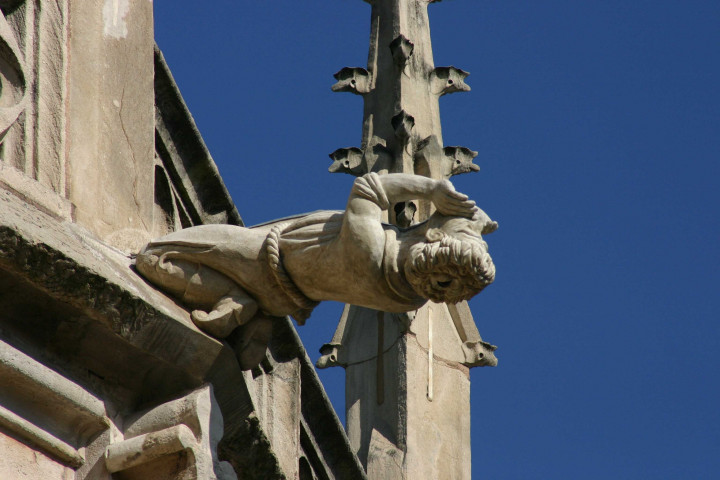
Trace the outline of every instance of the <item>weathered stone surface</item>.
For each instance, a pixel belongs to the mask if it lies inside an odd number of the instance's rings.
[[[332,86],[332,90],[336,92],[348,92],[361,95],[368,93],[373,87],[372,78],[366,69],[358,67],[345,67],[333,75],[338,82]]]
[[[437,67],[431,72],[430,79],[433,93],[439,96],[452,93],[470,91],[470,87],[464,82],[469,73],[453,66],[448,67]]]
[[[4,46],[1,55],[4,66],[2,76],[2,107],[1,121],[3,150],[0,162],[0,182],[41,208],[68,220],[71,216],[71,206],[66,197],[68,187],[66,165],[66,124],[65,120],[67,51],[67,1],[61,0],[40,7],[37,2],[16,2],[3,8],[2,35]]]
[[[111,3],[96,0],[89,2],[69,2],[69,46],[71,53],[68,71],[68,134],[70,166],[70,200],[75,205],[75,220],[103,240],[126,252],[135,251],[150,238],[153,218],[154,124],[155,120],[153,59],[154,53],[152,2],[116,2],[117,8]]]
[[[158,374],[164,369],[177,372],[188,386],[201,381],[208,373],[222,346],[196,329],[185,311],[150,287],[132,271],[130,258],[92,239],[85,230],[73,224],[61,223],[22,203],[9,193],[0,191],[0,283],[6,278],[16,285],[1,297],[6,306],[5,321],[21,336],[31,338],[40,335],[46,345],[56,344],[64,356],[97,358],[105,353],[96,346],[122,339],[122,349],[139,349],[157,359],[158,367],[149,362],[141,370],[147,374]],[[15,311],[20,318],[36,308],[41,298],[47,298],[47,305],[38,312],[37,328],[28,320],[11,323]],[[104,373],[113,377],[127,369],[121,366],[123,357],[105,357],[99,365],[106,364],[109,370]],[[71,316],[66,320],[57,315],[52,316],[53,302],[61,301],[64,309]],[[139,386],[145,378],[134,371],[135,381],[127,375],[126,380]],[[73,348],[64,351],[62,341],[67,341]],[[51,317],[44,320],[42,315],[45,308]],[[31,283],[24,285],[18,282],[17,277]],[[50,331],[47,325],[56,325]],[[162,395],[162,388],[158,388],[158,394]]]
[[[10,192],[0,192],[0,302],[4,312],[0,325],[3,336],[33,353],[41,348],[46,359],[82,384],[84,389],[90,389],[127,415],[143,404],[155,404],[208,380],[212,382],[223,415],[225,435],[219,450],[223,458],[250,478],[284,478],[283,470],[296,471],[300,450],[312,460],[312,471],[324,471],[329,478],[363,478],[362,469],[350,449],[339,422],[288,319],[279,319],[270,347],[274,360],[292,366],[292,372],[264,380],[282,386],[282,378],[295,382],[296,388],[276,388],[276,400],[284,405],[295,405],[283,415],[276,412],[271,422],[267,421],[269,404],[255,405],[246,386],[256,384],[253,375],[243,375],[232,350],[200,332],[191,323],[188,313],[147,284],[130,270],[130,258],[94,240],[83,229],[68,223],[62,223],[21,202]],[[117,438],[103,433],[85,449],[87,459],[77,472],[84,472],[80,478],[102,478],[96,465],[108,444],[116,442]],[[18,359],[7,363],[20,373],[2,377],[8,383],[14,378],[29,378]],[[292,448],[284,452],[282,431],[294,431]],[[30,383],[28,388],[3,389],[5,399],[11,391],[38,393]],[[23,396],[17,393],[15,404],[24,404]],[[87,407],[91,404],[79,398],[75,403]],[[265,366],[269,371],[262,375],[274,375],[272,366]],[[288,368],[277,366],[278,375]]]
[[[256,409],[259,423],[263,428],[278,460],[278,467],[286,478],[297,478],[299,466],[298,461],[300,450],[300,422],[288,422],[287,419],[300,419],[301,389],[300,364],[299,359],[295,358],[288,361],[274,362],[271,375],[259,375],[254,378],[251,372],[245,372],[246,381],[252,386],[250,390]]]
[[[368,455],[368,477],[372,479],[385,479],[390,480],[404,477],[404,472],[405,456],[403,451],[394,444],[387,440],[378,430],[372,429]]]
[[[84,456],[76,450],[79,446],[85,445],[89,439],[108,428],[110,422],[106,415],[104,403],[94,395],[52,370],[4,342],[0,341],[0,401],[4,407],[0,407],[0,422],[8,429],[70,465],[76,468],[85,462]],[[14,412],[22,413],[21,418]],[[42,428],[34,427],[41,424]]]
[[[223,410],[225,421],[225,434],[219,446],[220,458],[227,459],[241,478],[276,479],[293,477],[292,472],[310,472],[316,477],[342,480],[365,479],[365,473],[357,458],[352,452],[342,426],[333,409],[289,319],[284,317],[276,322],[267,358],[254,371],[244,373],[240,379],[250,392],[250,398],[246,406],[252,413],[240,415]],[[294,451],[299,457],[292,465],[288,455]],[[299,379],[287,375],[290,370],[299,375]],[[222,376],[227,381],[235,379],[223,372]],[[235,392],[226,389],[225,395],[237,396]],[[283,413],[293,413],[296,417],[289,417]],[[282,437],[282,431],[288,432],[287,438]]]
[[[186,227],[212,223],[243,224],[159,51],[152,46],[152,1],[33,2],[8,0],[0,3],[7,26],[0,21],[0,58],[3,62],[0,125],[3,147],[0,162],[0,458],[0,478],[64,478],[82,480],[192,478],[274,478],[362,479],[366,477],[288,318],[278,317],[262,325],[273,325],[268,354],[264,355],[271,329],[246,327],[220,343],[197,329],[186,310],[136,276],[130,256],[143,241]],[[387,165],[390,153],[378,139],[362,152],[366,164]],[[358,94],[372,86],[361,70],[352,72]],[[260,358],[260,366],[243,374],[248,356]],[[216,403],[202,386],[207,381],[213,385]],[[262,351],[242,346],[263,341]]]
[[[135,415],[124,420],[124,440],[115,442],[108,447],[105,454],[105,464],[109,472],[123,472],[123,478],[152,479],[172,479],[181,478],[211,480],[236,480],[237,476],[230,465],[217,459],[216,448],[223,434],[223,422],[211,386],[207,385],[179,399],[171,401]]]
[[[0,431],[0,478],[9,479],[18,479],[22,478],[35,479],[75,480],[75,471],[71,468],[64,465],[16,440]]]
[[[2,138],[8,130],[16,121],[19,115],[27,107],[27,93],[28,89],[27,74],[24,67],[24,61],[14,31],[5,19],[5,15],[0,12],[0,35],[1,55],[4,67],[0,73],[0,80],[3,86],[0,96],[0,138]]]
[[[407,373],[407,443],[405,461],[405,478],[432,478],[440,480],[471,480],[470,431],[470,382],[468,369],[461,365],[448,362],[434,356],[430,371],[427,351],[414,341],[414,337],[409,337],[406,353],[407,362],[405,366]],[[428,400],[429,388],[432,388],[432,401]],[[428,380],[432,370],[432,382]]]
[[[370,478],[470,478],[469,437],[469,374],[462,342],[445,305],[430,303],[419,310],[410,323],[410,332],[402,329],[409,319],[401,319],[394,315],[383,314],[383,328],[367,328],[371,325],[378,325],[377,311],[351,308],[346,329],[337,349],[337,364],[345,367],[347,388],[346,417],[350,442],[368,471]],[[429,315],[433,315],[432,374],[428,364],[430,345],[428,330]],[[384,475],[399,462],[400,477]],[[381,476],[372,477],[371,471]]]

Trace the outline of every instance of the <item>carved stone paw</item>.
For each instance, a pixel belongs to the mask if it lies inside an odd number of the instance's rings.
[[[257,305],[253,300],[246,298],[232,296],[222,297],[209,313],[201,310],[195,310],[191,313],[191,317],[196,326],[207,333],[218,338],[225,338],[237,327],[246,323],[254,316],[257,311]]]

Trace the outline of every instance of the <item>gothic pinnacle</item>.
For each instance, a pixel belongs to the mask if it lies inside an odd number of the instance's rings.
[[[333,161],[329,171],[361,175],[369,171],[413,173],[439,179],[480,170],[472,161],[478,153],[464,147],[443,147],[442,133],[439,110],[439,98],[447,94],[471,91],[465,81],[469,73],[453,66],[434,67],[427,9],[432,0],[368,0],[372,7],[370,44],[367,68],[345,67],[334,74],[336,81],[331,90],[338,92],[347,92],[362,96],[364,104],[362,148],[340,149],[330,154]],[[419,205],[417,212],[420,222],[430,211],[429,206]],[[411,217],[409,212],[401,212],[405,222]]]

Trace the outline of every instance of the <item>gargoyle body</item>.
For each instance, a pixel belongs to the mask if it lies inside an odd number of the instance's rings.
[[[333,300],[389,312],[404,312],[417,309],[427,301],[455,303],[472,297],[494,280],[495,269],[482,236],[498,226],[466,196],[455,191],[451,183],[414,175],[369,173],[355,180],[345,211],[321,211],[248,228],[228,225],[204,225],[181,230],[149,243],[136,257],[136,269],[149,281],[193,310],[192,319],[200,328],[217,337],[227,337],[237,326],[261,319],[290,315],[302,324],[320,300]],[[428,221],[404,229],[381,223],[381,213],[394,203],[426,198],[435,204],[437,211]],[[267,335],[260,327],[262,342]]]

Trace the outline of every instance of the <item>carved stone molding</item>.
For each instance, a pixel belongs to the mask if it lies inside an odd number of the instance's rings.
[[[47,209],[57,216],[70,220],[72,212],[67,198],[66,145],[66,81],[68,24],[67,0],[46,2],[12,1],[0,1],[2,12],[0,16],[0,140],[2,144],[0,151],[0,161],[6,168],[6,173],[12,168],[39,185],[35,188],[23,181],[11,183],[11,188],[29,201]]]
[[[14,33],[3,14],[0,14],[0,140],[4,137],[7,131],[27,105],[27,82],[21,53]]]
[[[168,402],[125,419],[124,424],[124,439],[108,446],[105,452],[105,465],[110,473],[123,472],[123,478],[131,479],[164,478],[182,478],[204,480],[236,480],[237,476],[229,463],[217,459],[217,446],[223,434],[223,420],[210,386],[207,385],[181,398]]]

